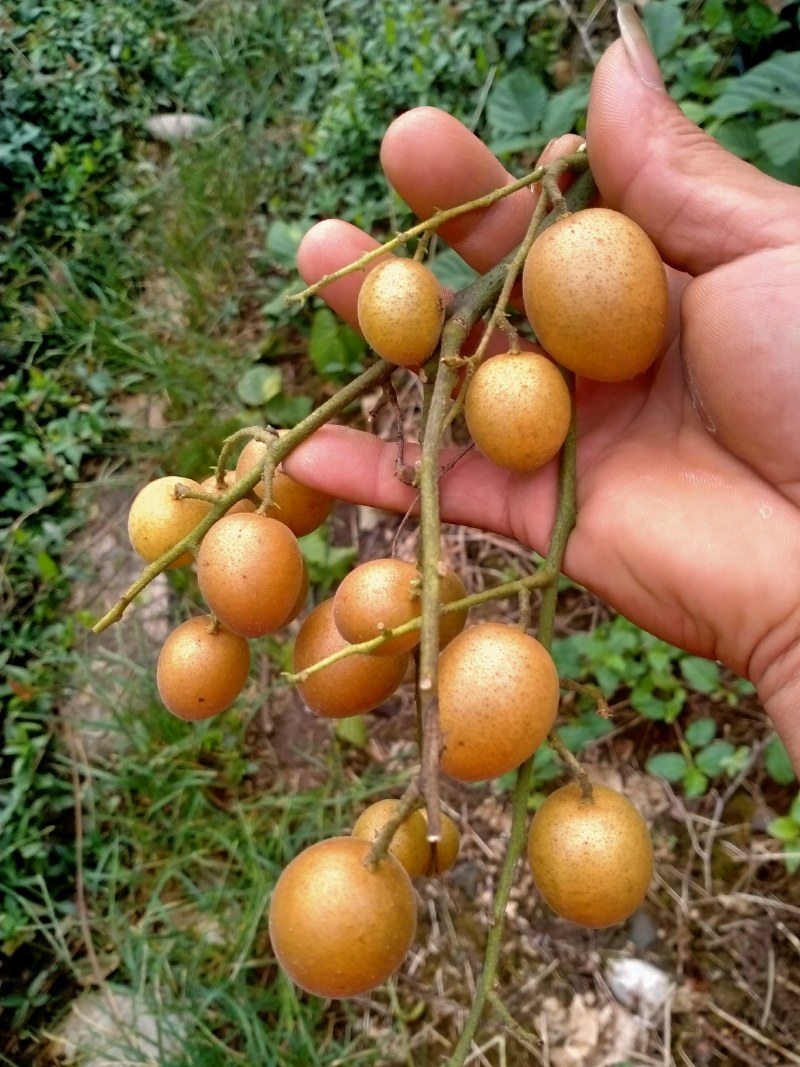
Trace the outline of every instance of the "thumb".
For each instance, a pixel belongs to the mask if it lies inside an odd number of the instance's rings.
[[[693,124],[664,90],[658,66],[633,6],[620,2],[618,11],[622,40],[615,42],[602,57],[593,79],[587,123],[587,148],[592,169],[605,202],[638,222],[655,242],[666,262],[696,275],[760,249],[777,248],[800,241],[800,191],[765,175],[733,155]]]

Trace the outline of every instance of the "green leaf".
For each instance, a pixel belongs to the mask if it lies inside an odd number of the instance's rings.
[[[693,748],[698,748],[707,745],[714,739],[717,729],[715,720],[710,718],[702,718],[693,722],[686,728],[685,735],[686,742]]]
[[[454,251],[449,248],[439,251],[428,261],[428,265],[442,284],[453,291],[456,292],[470,284],[477,276],[476,272]]]
[[[261,407],[280,393],[282,389],[282,376],[280,368],[262,365],[258,365],[248,370],[239,380],[236,386],[236,393],[241,402],[250,407]]]
[[[782,785],[791,785],[796,779],[796,773],[781,739],[774,735],[768,742],[764,749],[764,761],[767,772],[775,783]]]
[[[280,220],[275,220],[269,228],[266,235],[266,247],[272,261],[276,265],[294,271],[296,264],[296,257],[300,242],[310,226],[309,223],[295,221],[290,223]]]
[[[541,125],[540,135],[542,140],[547,141],[573,129],[576,123],[576,119],[584,114],[588,102],[589,90],[588,85],[580,85],[576,84],[550,96]]]
[[[664,701],[658,697],[644,685],[637,685],[631,693],[631,704],[635,710],[648,719],[659,721],[665,721],[667,717],[667,708]]]
[[[59,567],[53,558],[45,551],[40,551],[36,556],[36,565],[43,578],[48,581],[53,581],[58,577],[59,571]]]
[[[720,673],[719,666],[711,660],[693,656],[685,656],[680,659],[680,670],[685,680],[695,691],[708,694],[719,688],[720,682]]]
[[[760,148],[757,130],[752,120],[743,120],[731,119],[718,126],[714,132],[716,139],[731,152],[745,160],[751,160],[758,155]]]
[[[791,805],[789,815],[792,820],[800,826],[800,793],[798,793]]]
[[[291,396],[281,393],[267,403],[265,412],[267,420],[271,425],[290,428],[296,425],[309,414],[313,406],[313,401],[311,397],[303,395],[297,396]]]
[[[684,794],[688,797],[696,797],[705,795],[708,788],[708,779],[697,767],[691,767],[687,772],[683,780],[683,784]]]
[[[800,52],[776,55],[752,68],[740,77],[731,81],[730,86],[712,103],[712,110],[718,119],[723,119],[770,106],[800,116]]]
[[[735,746],[729,741],[720,740],[713,742],[696,754],[695,761],[698,768],[709,776],[715,776],[724,772],[726,763],[736,752]]]
[[[785,843],[784,848],[786,869],[790,873],[795,873],[800,867],[800,841],[790,841]]]
[[[362,358],[367,346],[359,334],[345,323],[341,322],[333,312],[327,308],[321,308],[313,316],[309,346],[309,355],[316,370],[323,377],[333,377],[344,374],[358,374],[362,368]]]
[[[669,0],[662,0],[657,3],[649,3],[642,12],[642,17],[651,46],[657,58],[662,58],[672,51],[679,42],[684,38],[685,14],[680,3]]]
[[[783,166],[800,157],[800,119],[779,121],[757,129],[756,136],[759,146],[773,164],[777,166]]]
[[[562,725],[558,730],[558,735],[570,751],[574,753],[579,753],[593,741],[609,733],[614,727],[613,723],[599,715],[595,711],[584,713],[578,720]]]
[[[355,715],[336,720],[335,734],[339,740],[353,747],[366,748],[368,736],[365,717],[361,715]]]
[[[781,841],[792,841],[797,839],[800,835],[800,825],[793,819],[789,816],[781,816],[771,821],[767,826],[767,832],[773,837]]]
[[[487,119],[492,137],[509,137],[510,135],[533,134],[538,131],[543,119],[548,97],[547,90],[541,80],[534,75],[524,70],[518,70],[496,82],[489,95],[487,103]]]
[[[666,752],[656,754],[647,760],[645,766],[648,772],[663,778],[671,782],[678,782],[683,779],[689,768],[687,761],[684,756],[676,752]]]

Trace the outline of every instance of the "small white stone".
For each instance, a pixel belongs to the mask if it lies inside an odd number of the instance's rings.
[[[205,133],[211,128],[211,122],[202,116],[185,113],[166,113],[153,116],[145,122],[146,127],[151,136],[157,140],[168,142],[187,141]]]
[[[610,959],[606,966],[606,981],[613,994],[619,1002],[642,1017],[651,1018],[662,1009],[670,995],[671,983],[669,976],[649,962],[633,958]]]

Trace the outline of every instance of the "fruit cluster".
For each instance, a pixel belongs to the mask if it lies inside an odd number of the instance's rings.
[[[524,350],[508,327],[509,351],[486,360],[460,352],[454,363],[442,340],[446,297],[434,274],[419,260],[384,256],[371,264],[360,289],[357,317],[367,342],[386,363],[415,370],[439,353],[461,375],[451,414],[462,412],[474,445],[499,467],[514,472],[535,472],[563,450],[574,418],[568,371],[604,382],[624,381],[648,369],[664,345],[668,292],[663,264],[648,237],[625,216],[600,207],[560,217],[529,245],[521,277],[525,312],[540,344]],[[424,566],[394,558],[364,561],[345,578],[331,598],[316,605],[299,625],[294,645],[293,676],[304,702],[317,715],[334,719],[369,712],[400,687],[417,659],[418,698],[434,715],[421,715],[423,764],[460,782],[486,781],[525,765],[555,725],[561,685],[548,647],[518,626],[485,621],[467,626],[470,598],[456,572],[441,565],[428,544],[421,554]],[[308,599],[308,574],[297,538],[319,526],[329,514],[334,500],[299,484],[270,463],[272,437],[261,433],[243,448],[236,467],[199,485],[186,478],[160,478],[144,488],[135,499],[129,517],[130,542],[147,563],[177,551],[207,517],[216,500],[224,499],[228,510],[205,531],[196,552],[197,577],[210,614],[184,622],[168,637],[158,661],[157,684],[166,708],[185,720],[205,719],[229,707],[243,689],[250,666],[249,640],[274,632],[299,617]],[[399,968],[415,936],[416,906],[410,878],[444,872],[457,860],[459,829],[440,810],[431,778],[424,775],[404,799],[379,801],[358,818],[351,836],[324,839],[290,862],[275,886],[269,921],[274,954],[297,985],[322,997],[347,997],[372,989]],[[555,913],[577,923],[596,928],[622,921],[642,903],[652,874],[652,847],[645,822],[627,798],[578,774],[579,782],[557,790],[539,807],[528,833],[528,858],[536,887]],[[193,552],[180,552],[170,565],[187,564]],[[423,608],[426,601],[435,605],[433,624]]]

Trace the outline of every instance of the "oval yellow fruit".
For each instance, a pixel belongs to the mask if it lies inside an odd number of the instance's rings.
[[[414,260],[392,257],[379,263],[368,272],[359,292],[357,310],[359,326],[368,344],[385,360],[406,367],[422,364],[432,355],[438,343],[444,321],[444,294],[438,279],[427,266]]]
[[[573,783],[558,789],[546,799],[535,815],[529,831],[528,859],[535,884],[546,903],[560,916],[577,924],[593,928],[601,928],[624,921],[640,906],[644,899],[652,876],[653,848],[647,825],[639,812],[625,796],[605,785],[593,784],[591,801],[584,797],[578,783]]]
[[[542,233],[532,245],[523,270],[522,286],[526,313],[541,344],[561,364],[576,373],[599,381],[616,382],[630,379],[646,370],[655,361],[665,342],[668,308],[668,292],[665,268],[655,245],[638,225],[621,213],[605,208],[592,208],[564,217]]]
[[[516,768],[532,755],[552,727],[559,703],[559,681],[553,658],[536,639],[509,624],[481,623],[466,629],[452,640],[439,656],[439,715],[443,749],[441,759],[442,770],[459,781],[478,781],[496,777]]]
[[[411,880],[401,864],[390,854],[371,871],[364,863],[371,843],[355,837],[338,837],[317,842],[298,855],[284,870],[275,886],[269,912],[269,929],[272,946],[279,964],[297,986],[319,997],[346,998],[363,994],[382,984],[401,965],[410,948],[416,928],[416,906]]]
[[[506,469],[519,472],[530,472],[538,469],[555,456],[563,444],[570,424],[571,406],[569,390],[561,372],[547,356],[534,352],[510,352],[489,358],[479,366],[468,385],[465,403],[465,416],[469,432],[478,449],[493,462]]]

